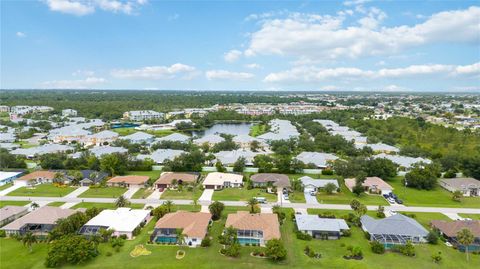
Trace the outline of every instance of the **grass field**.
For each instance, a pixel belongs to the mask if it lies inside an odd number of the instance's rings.
[[[0,208],[1,208],[8,205],[17,206],[24,206],[30,203],[30,201],[0,201]]]
[[[473,220],[480,220],[480,213],[478,214],[457,214],[460,215],[461,217],[468,218],[469,218]]]
[[[37,185],[33,188],[22,187],[11,192],[6,195],[9,196],[21,196],[42,197],[62,197],[68,194],[76,189],[76,187],[63,186],[61,187],[54,186],[53,184],[41,184]]]
[[[360,196],[358,196],[352,193],[345,185],[343,179],[337,178],[341,191],[338,193],[328,194],[324,192],[319,192],[317,195],[317,199],[319,203],[332,204],[350,204],[351,200],[356,199],[362,203],[366,205],[388,205],[388,203],[382,196],[378,195],[371,195],[363,192]],[[327,177],[332,178],[332,175]]]
[[[132,128],[114,128],[116,129],[112,129],[112,131],[116,132],[121,136],[126,136],[134,133],[139,131]],[[160,130],[158,131],[141,131],[147,133],[148,133],[157,137],[161,137],[169,135],[175,132],[171,130]]]
[[[406,206],[417,206],[440,207],[455,207],[476,208],[480,208],[480,197],[466,197],[462,198],[461,202],[457,202],[452,200],[452,194],[446,190],[438,186],[433,190],[428,191],[405,187],[402,182],[402,177],[397,177],[392,180],[388,182],[394,188],[394,192],[402,200]]]
[[[153,171],[129,171],[124,175],[134,175],[145,176],[149,176],[151,180],[153,180],[155,181],[160,177],[161,171],[155,170],[151,170]]]
[[[253,137],[256,137],[263,134],[267,132],[268,128],[268,126],[263,124],[256,124],[251,127],[249,135]]]
[[[153,193],[153,190],[149,188],[140,188],[134,195],[133,193],[132,199],[146,199],[149,195]]]
[[[275,194],[266,193],[265,189],[260,189],[256,188],[249,190],[245,187],[241,188],[227,188],[219,191],[215,191],[213,195],[212,200],[219,201],[247,201],[254,197],[265,197],[269,202],[273,202],[277,201],[277,195]]]
[[[77,197],[86,198],[116,198],[120,196],[127,191],[127,188],[117,187],[101,187],[97,188],[90,188],[86,191]]]
[[[362,231],[356,227],[352,227],[352,237],[326,241],[321,240],[303,241],[296,238],[293,232],[294,224],[290,218],[290,214],[287,214],[287,221],[281,227],[282,239],[287,250],[287,260],[275,263],[267,259],[260,259],[248,255],[255,247],[242,247],[239,258],[230,258],[223,256],[218,253],[221,246],[218,242],[218,236],[223,230],[227,214],[242,210],[247,210],[247,207],[226,207],[222,215],[222,219],[214,222],[208,233],[213,238],[211,247],[205,248],[193,248],[173,246],[151,245],[145,245],[156,221],[151,221],[134,240],[126,241],[124,246],[116,253],[109,244],[103,244],[99,246],[100,255],[93,260],[85,264],[77,266],[65,266],[61,268],[103,268],[108,269],[129,268],[133,267],[143,269],[152,268],[195,268],[206,269],[237,268],[241,269],[252,268],[268,269],[273,268],[340,268],[344,269],[389,268],[393,269],[409,267],[409,269],[438,268],[476,268],[480,260],[480,256],[472,254],[470,262],[466,261],[465,254],[461,253],[442,244],[436,245],[416,245],[416,257],[408,257],[395,253],[388,253],[381,255],[373,254],[370,249],[369,242],[365,239]],[[32,253],[18,241],[8,238],[1,238],[0,243],[0,259],[2,268],[45,268],[43,264],[47,251],[47,243],[34,244]],[[342,258],[348,245],[360,246],[364,254],[364,260],[346,260]],[[150,251],[151,255],[132,258],[129,254],[138,244],[142,244]],[[319,259],[312,259],[303,254],[303,248],[308,245],[323,256]],[[438,264],[434,264],[431,260],[431,254],[438,252],[442,252],[443,260]],[[176,252],[180,249],[184,250],[186,254],[182,260],[175,259]],[[107,256],[106,252],[111,252],[112,256]],[[285,212],[292,212],[286,208]]]
[[[65,202],[52,202],[48,204],[47,205],[47,206],[58,207],[63,206],[61,205],[65,204]]]
[[[0,191],[3,190],[4,190],[14,185],[10,183],[9,184],[5,184],[1,186],[0,187]]]
[[[114,209],[116,208],[115,204],[111,203],[97,203],[84,202],[77,204],[71,208],[75,209],[80,208],[85,208],[87,209],[95,207],[97,208],[110,209]],[[133,203],[128,206],[129,208],[138,209],[143,209],[144,205],[145,204],[133,204]]]
[[[178,200],[198,200],[202,193],[202,191],[200,190],[196,190],[195,192],[186,190],[186,188],[185,187],[182,191],[174,190],[168,190],[170,189],[165,190],[161,197],[161,199]]]
[[[289,201],[292,203],[304,203],[306,202],[304,193],[299,191],[296,191],[289,193]]]

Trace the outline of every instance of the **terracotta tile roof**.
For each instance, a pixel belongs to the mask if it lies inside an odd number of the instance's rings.
[[[393,190],[393,187],[378,177],[367,177],[362,185],[362,186],[370,188],[374,186],[378,189],[383,190]],[[345,180],[345,184],[351,191],[355,185],[357,179],[353,178],[348,178],[346,179]]]
[[[29,174],[23,176],[16,180],[31,180],[40,178],[53,179],[54,179],[56,172],[50,171],[36,171]]]
[[[177,180],[181,180],[184,182],[194,182],[198,179],[199,175],[200,174],[192,173],[185,173],[167,172],[163,172],[160,177],[155,183],[156,184],[171,184],[172,180],[176,179]]]
[[[149,176],[142,176],[134,175],[130,175],[128,176],[118,176],[114,177],[109,180],[108,179],[108,183],[121,183],[123,182],[129,184],[142,184],[148,181],[149,180]]]
[[[59,207],[54,207],[44,206],[12,222],[1,228],[3,230],[18,230],[26,224],[55,224],[58,219],[65,218],[73,214],[78,211],[71,209],[63,209]]]
[[[194,237],[201,238],[205,237],[210,220],[212,216],[210,213],[199,212],[195,212],[177,211],[178,212],[168,213],[156,222],[155,228],[168,228],[183,229],[183,234],[189,237]]]
[[[259,230],[263,231],[264,240],[279,239],[281,236],[278,219],[277,215],[272,213],[267,213],[251,214],[245,211],[238,211],[237,213],[229,214],[226,221],[225,227],[229,227],[232,226],[237,229],[244,230]]]
[[[443,233],[449,237],[455,237],[458,232],[464,228],[468,229],[472,232],[475,237],[480,237],[480,220],[462,220],[450,221],[436,220],[432,220],[431,223],[432,226],[438,229]]]

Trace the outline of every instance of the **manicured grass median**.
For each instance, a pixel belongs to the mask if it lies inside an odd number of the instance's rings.
[[[4,190],[14,185],[10,183],[9,184],[5,184],[1,186],[0,187],[0,191]]]
[[[52,184],[40,184],[32,188],[28,187],[22,187],[11,192],[6,195],[9,196],[21,196],[42,197],[62,197],[68,194],[76,189],[76,187],[64,186],[55,186]]]
[[[65,202],[52,202],[46,205],[48,206],[55,207],[59,207],[65,204]]]
[[[127,191],[127,188],[117,187],[96,187],[94,188],[90,188],[79,196],[81,198],[116,198],[120,196]]]
[[[457,214],[464,218],[469,218],[473,220],[480,220],[480,213],[478,214]]]
[[[155,190],[153,190],[149,188],[140,188],[132,197],[132,199],[145,199]]]
[[[24,206],[30,203],[30,201],[0,201],[0,208],[1,208],[8,205],[17,206]]]
[[[249,190],[245,187],[241,188],[228,188],[218,191],[214,191],[212,199],[218,201],[247,201],[254,197],[265,197],[269,202],[273,202],[277,201],[277,195],[268,193],[263,189],[256,188]]]

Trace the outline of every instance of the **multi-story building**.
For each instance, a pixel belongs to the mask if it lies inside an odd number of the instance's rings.
[[[123,119],[128,119],[134,121],[143,121],[148,120],[163,119],[164,117],[164,113],[157,112],[152,110],[142,110],[140,111],[128,111],[123,114]]]

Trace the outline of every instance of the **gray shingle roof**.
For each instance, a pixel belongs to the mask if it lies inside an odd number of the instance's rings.
[[[401,214],[395,214],[395,215],[382,219],[374,219],[367,215],[361,216],[361,222],[363,226],[370,234],[381,234],[398,235],[415,236],[419,236],[423,237],[427,236],[428,232],[424,227],[415,220],[411,218],[405,216]]]
[[[296,214],[295,216],[298,229],[301,231],[324,231],[339,232],[342,230],[349,230],[349,227],[345,221],[346,220],[340,219],[321,218],[316,215]]]

